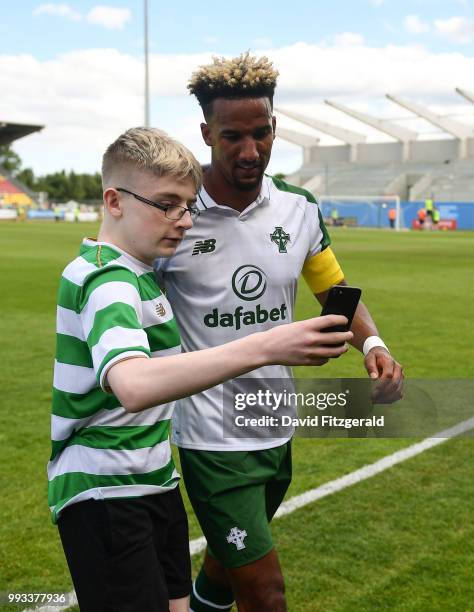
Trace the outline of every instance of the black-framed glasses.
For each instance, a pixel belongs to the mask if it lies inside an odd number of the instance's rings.
[[[180,220],[188,212],[190,215],[192,220],[194,221],[200,216],[200,211],[195,207],[190,206],[188,207],[172,204],[164,204],[152,201],[131,191],[124,188],[116,187],[117,191],[126,193],[132,196],[136,199],[142,202],[165,212],[165,216],[170,220]]]

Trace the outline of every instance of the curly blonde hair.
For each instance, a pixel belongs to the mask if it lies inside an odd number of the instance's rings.
[[[200,66],[198,70],[193,73],[188,84],[188,88],[191,94],[195,95],[205,114],[209,111],[211,103],[217,98],[237,99],[247,97],[268,97],[272,105],[274,92],[277,82],[278,72],[273,66],[272,62],[265,56],[258,58],[247,52],[230,59],[214,57],[212,64]]]

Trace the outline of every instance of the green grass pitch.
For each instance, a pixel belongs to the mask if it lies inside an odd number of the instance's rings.
[[[300,612],[323,612],[387,610],[407,611],[474,611],[474,518],[473,437],[447,442],[358,485],[346,489],[274,522],[273,531],[286,579],[289,610]],[[46,499],[46,465],[49,453],[49,417],[54,347],[55,302],[57,283],[63,266],[76,255],[82,235],[96,235],[96,224],[1,223],[0,228],[0,277],[2,316],[2,331],[0,459],[0,590],[25,592],[70,591],[72,586],[55,527],[51,525]],[[363,297],[374,316],[386,342],[410,378],[473,378],[474,233],[391,233],[387,231],[341,229],[332,233],[333,245],[349,283],[363,287]],[[414,440],[315,440],[298,438],[294,450],[295,475],[289,497],[350,472],[410,444]],[[364,377],[361,355],[351,349],[347,355],[316,372],[318,376]],[[312,296],[302,282],[299,289],[297,314],[300,319],[320,312]],[[189,509],[191,539],[202,535],[193,515]],[[314,376],[313,369],[298,369],[297,376]]]

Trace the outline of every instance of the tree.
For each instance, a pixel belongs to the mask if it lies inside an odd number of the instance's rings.
[[[20,171],[15,177],[24,184],[30,189],[35,190],[35,185],[36,181],[33,170],[30,168],[25,168]]]
[[[85,192],[85,200],[102,200],[102,183],[101,176],[98,172],[94,174],[83,174],[83,185]]]
[[[74,173],[73,171],[70,171],[68,178],[68,185],[67,187],[68,199],[72,199],[77,201],[81,201],[85,199],[86,192],[85,191],[83,181],[83,175]]]
[[[22,163],[20,156],[8,145],[0,145],[0,165],[6,170],[10,172],[15,175],[20,171]]]
[[[69,199],[68,179],[64,170],[46,175],[38,178],[35,187],[36,191],[44,191],[48,193],[51,200],[56,201],[64,201]]]

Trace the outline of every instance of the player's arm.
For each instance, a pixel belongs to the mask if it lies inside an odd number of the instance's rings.
[[[347,285],[343,272],[331,248],[327,247],[306,261],[302,273],[308,285],[321,305],[325,303],[330,288],[336,284]],[[382,378],[402,380],[402,368],[392,357],[385,346],[379,345],[372,348],[366,352],[364,364],[368,373],[371,378]],[[351,328],[354,335],[350,343],[363,353],[364,344],[369,337],[380,337],[377,328],[365,304],[359,302]]]
[[[330,358],[335,358],[346,352],[347,348],[345,344],[339,347],[333,345],[347,342],[353,337],[351,332],[323,333],[322,329],[346,321],[345,317],[330,315],[283,325],[220,346],[188,353],[151,359],[136,357],[116,362],[106,371],[103,386],[109,387],[119,399],[124,407],[131,412],[137,412],[147,408],[194,394],[262,366],[272,364],[295,365],[322,365]]]

